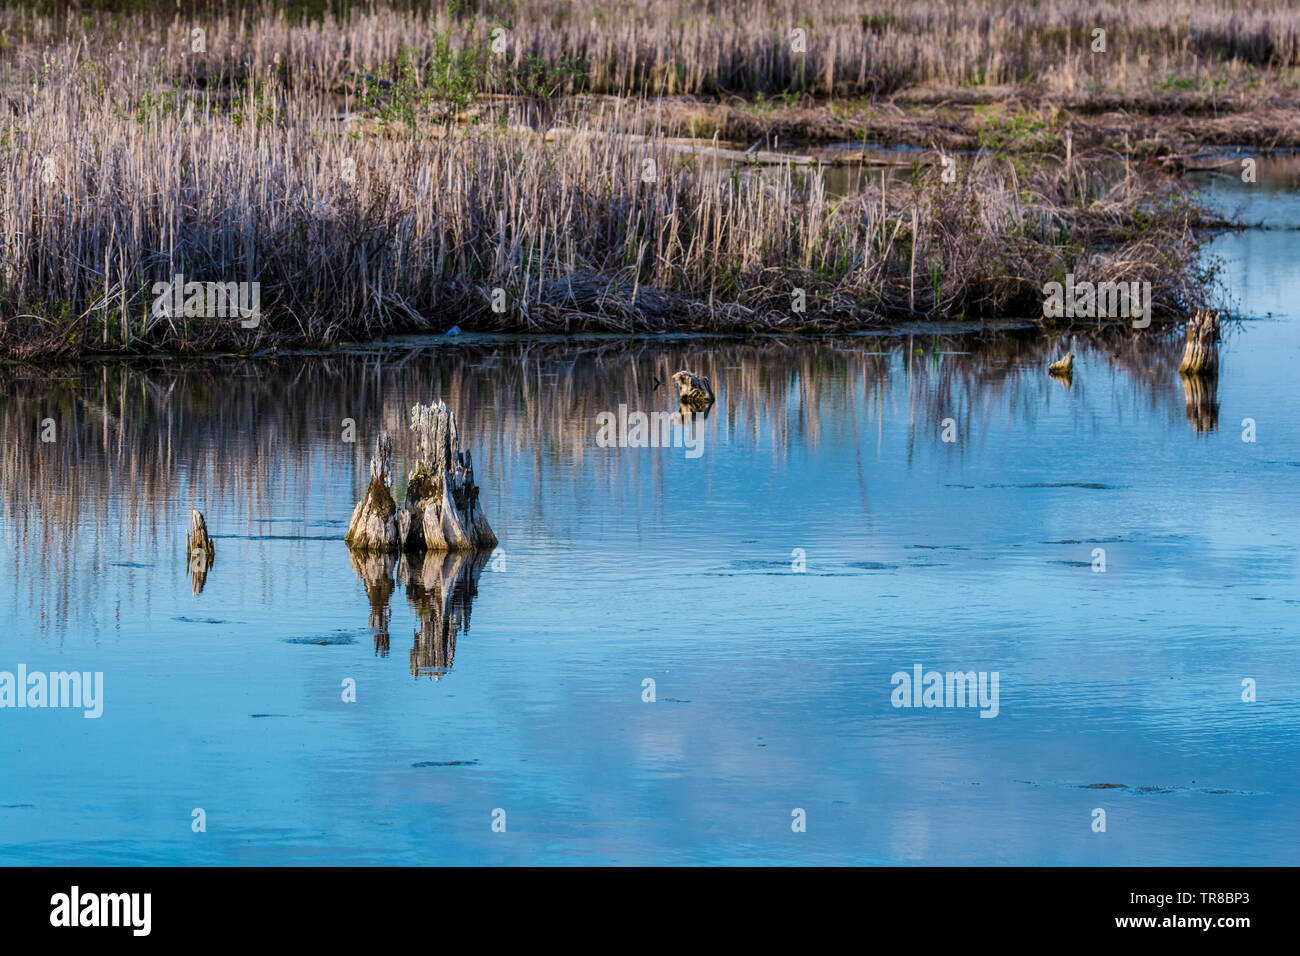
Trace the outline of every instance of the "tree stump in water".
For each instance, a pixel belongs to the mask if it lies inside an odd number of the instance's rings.
[[[193,593],[197,596],[203,590],[207,574],[214,562],[214,545],[208,533],[204,516],[197,510],[192,510],[190,527],[186,539],[187,573],[191,578]]]
[[[203,514],[197,510],[192,510],[190,528],[187,532],[187,553],[192,555],[201,551],[210,562],[214,555],[214,546],[208,532]]]
[[[470,453],[459,451],[458,429],[454,414],[441,401],[430,405],[414,405],[411,410],[411,428],[416,433],[419,449],[416,464],[408,477],[405,509],[403,545],[407,551],[463,551],[494,548],[498,542],[487,521],[474,476]]]
[[[1218,344],[1220,340],[1220,315],[1207,309],[1197,312],[1188,323],[1184,354],[1179,368],[1180,374],[1189,375],[1217,373],[1219,365]]]
[[[1063,376],[1072,375],[1073,361],[1073,355],[1072,351],[1068,351],[1064,357],[1049,364],[1048,370],[1050,374]]]
[[[348,548],[362,552],[393,552],[400,548],[399,520],[396,506],[391,493],[391,440],[385,432],[377,438],[375,451],[370,462],[370,478],[366,493],[354,510],[345,539]]]
[[[670,377],[679,390],[679,403],[684,409],[692,411],[700,411],[709,409],[716,401],[709,378],[682,369]]]
[[[404,506],[400,511],[391,495],[391,439],[381,433],[370,468],[370,482],[365,496],[355,508],[345,540],[350,549],[365,552],[452,552],[494,548],[498,542],[487,521],[468,451],[460,452],[456,418],[442,401],[431,405],[414,405],[411,410],[411,427],[417,436],[418,458],[408,477]]]
[[[1067,351],[1066,355],[1062,358],[1049,364],[1048,368],[1049,376],[1069,390],[1072,386],[1073,364],[1073,351]]]

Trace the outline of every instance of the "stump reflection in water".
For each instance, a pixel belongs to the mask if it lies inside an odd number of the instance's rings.
[[[676,421],[684,426],[701,425],[709,416],[713,408],[712,404],[703,408],[696,408],[684,402],[679,401],[678,411],[674,417]]]
[[[350,552],[353,569],[365,588],[370,606],[368,625],[373,635],[376,656],[387,657],[390,649],[389,625],[391,618],[390,600],[397,584],[402,584],[418,622],[410,652],[410,669],[413,677],[427,676],[438,679],[451,668],[460,631],[469,629],[472,600],[477,595],[478,577],[490,556],[487,551],[408,554],[397,557],[387,554],[366,554]]]
[[[365,588],[370,607],[368,626],[372,633],[376,656],[388,657],[390,643],[388,629],[391,616],[390,600],[395,587],[394,574],[395,558],[389,553],[367,553],[349,550],[352,567]]]
[[[805,341],[621,340],[464,342],[385,350],[381,360],[344,354],[95,364],[59,370],[10,366],[0,369],[0,541],[14,553],[33,553],[49,565],[66,559],[68,545],[139,556],[163,538],[170,554],[183,543],[193,509],[204,510],[211,528],[238,535],[253,514],[291,518],[305,493],[333,496],[328,528],[347,518],[381,432],[407,437],[411,407],[436,394],[463,411],[461,434],[474,434],[474,472],[493,479],[488,505],[498,529],[551,517],[558,494],[574,501],[623,478],[639,489],[661,486],[661,456],[595,448],[593,419],[686,365],[711,378],[719,400],[703,425],[711,448],[730,444],[740,454],[762,438],[782,460],[799,448],[814,453],[846,438],[833,431],[856,415],[873,427],[857,429],[852,438],[863,454],[879,452],[883,429],[899,425],[913,441],[958,409],[972,421],[990,421],[1012,408],[1015,421],[1065,392],[1041,371],[1062,352],[1060,336],[1030,328],[945,334],[923,339],[929,358],[915,356],[916,338],[838,336]],[[1181,328],[1135,330],[1119,325],[1071,329],[1071,347],[1081,367],[1113,370],[1125,412],[1176,424],[1185,406],[1175,379],[1184,344]],[[46,578],[10,561],[8,591],[35,613],[44,607],[56,628],[70,628],[94,595],[45,587]],[[223,578],[210,560],[199,568],[204,600],[242,577]],[[58,407],[60,441],[43,444],[33,426]],[[557,450],[544,481],[532,481],[540,447]],[[359,441],[339,442],[335,424],[354,417]],[[281,574],[261,582],[269,596],[295,586]],[[112,579],[91,578],[87,586],[102,597]],[[655,399],[671,410],[678,397],[666,392]],[[953,453],[973,456],[975,445],[958,443]]]
[[[428,676],[438,679],[452,667],[458,633],[462,629],[469,631],[472,600],[477,595],[478,577],[489,556],[484,551],[416,554],[404,555],[399,571],[409,603],[416,612],[419,628],[414,632],[410,658],[410,670],[413,677]]]
[[[186,537],[187,575],[191,580],[193,593],[196,597],[201,593],[206,582],[207,574],[213,565],[215,552],[214,545],[208,532],[204,516],[199,510],[191,510],[191,525]]]
[[[1218,430],[1219,406],[1217,399],[1218,374],[1182,374],[1181,378],[1186,402],[1186,414],[1188,422],[1196,433],[1203,434]]]
[[[200,550],[195,550],[188,555],[187,564],[187,575],[191,581],[194,597],[200,595],[205,585],[208,572],[214,563],[214,557],[211,552]]]

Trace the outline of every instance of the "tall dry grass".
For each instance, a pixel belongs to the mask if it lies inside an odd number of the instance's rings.
[[[1025,165],[988,155],[965,159],[954,184],[921,168],[904,184],[884,182],[846,197],[830,196],[820,174],[783,165],[765,170],[685,156],[664,139],[644,103],[553,116],[564,135],[549,140],[526,124],[528,105],[502,103],[492,121],[468,127],[435,121],[440,104],[417,99],[378,122],[340,124],[328,99],[284,84],[272,71],[231,91],[183,91],[161,83],[149,60],[96,62],[81,42],[45,51],[42,79],[0,123],[0,350],[26,359],[86,352],[321,346],[400,331],[470,329],[654,331],[668,328],[774,330],[861,327],[900,318],[1037,314],[1045,282],[1063,277],[1152,282],[1158,314],[1174,315],[1201,304],[1201,278],[1195,263],[1197,213],[1177,183],[1159,176],[1107,180],[1083,163]],[[199,281],[260,283],[264,318],[251,330],[234,320],[156,315],[152,287],[179,273]],[[807,295],[805,312],[792,307],[799,288]]]
[[[423,63],[434,59],[440,37],[455,50],[486,51],[494,26],[508,29],[507,53],[481,78],[485,85],[542,76],[560,90],[625,95],[800,93],[831,96],[887,93],[906,86],[1039,85],[1062,93],[1083,89],[1159,92],[1173,85],[1245,94],[1271,71],[1289,70],[1292,90],[1300,62],[1300,10],[1285,0],[1165,0],[1136,4],[1054,0],[1031,4],[1009,0],[930,0],[905,4],[876,0],[834,0],[813,4],[789,0],[461,0],[443,3],[159,3],[126,4],[50,3],[7,7],[0,15],[0,27],[11,46],[26,46],[28,66],[38,63],[41,49],[69,36],[124,45],[126,52],[156,51],[168,76],[227,83],[275,68],[286,82],[330,88],[351,75],[391,63],[407,48]],[[206,52],[189,50],[191,29],[206,30]],[[1107,30],[1107,53],[1093,53],[1093,29]],[[790,39],[801,29],[804,53]]]

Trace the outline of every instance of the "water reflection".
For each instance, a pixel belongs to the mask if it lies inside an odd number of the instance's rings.
[[[212,554],[202,551],[195,551],[189,554],[187,569],[187,575],[191,581],[193,595],[197,597],[201,594],[206,583],[208,572],[216,561]]]
[[[369,553],[348,549],[348,553],[354,572],[364,587],[370,608],[367,625],[372,635],[376,656],[388,657],[390,644],[389,625],[391,618],[390,600],[395,588],[394,572],[395,556],[388,553]]]
[[[1215,239],[1251,320],[1228,329],[1218,381],[1180,379],[1181,335],[1127,328],[933,330],[809,339],[457,340],[267,360],[108,364],[61,371],[0,369],[1,664],[108,673],[104,720],[29,711],[0,740],[0,863],[189,863],[857,863],[1294,864],[1300,707],[1283,689],[1300,685],[1295,620],[1300,553],[1295,494],[1300,428],[1286,409],[1299,345],[1291,232],[1252,230]],[[378,431],[394,434],[398,461],[411,404],[442,398],[455,409],[502,546],[478,592],[483,556],[452,565],[349,555],[343,539]],[[710,378],[717,392],[698,459],[681,448],[599,447],[595,417],[621,407],[672,416],[673,399],[652,384],[685,367]],[[966,710],[917,713],[892,708],[890,674],[917,664],[1001,673],[1001,714],[987,721]],[[223,559],[196,595],[182,549],[191,509],[202,510]],[[199,800],[223,808],[223,825],[200,842],[147,808],[190,808]],[[517,806],[508,842],[484,825],[484,807]],[[1113,808],[1117,841],[1090,832],[1088,810]],[[1075,353],[1069,390],[1046,374],[1050,360]],[[799,804],[817,824],[790,840],[790,807]],[[1259,702],[1240,699],[1243,678],[1259,679]],[[363,688],[357,702],[339,699],[346,678]],[[45,418],[57,422],[57,442],[39,440]],[[655,704],[642,698],[646,677],[658,681]]]
[[[1219,418],[1219,404],[1217,400],[1218,380],[1217,372],[1204,374],[1184,374],[1180,376],[1185,396],[1187,420],[1196,434],[1206,434],[1217,430]]]
[[[470,552],[407,554],[402,557],[399,571],[409,604],[415,612],[418,624],[410,653],[410,671],[413,677],[425,676],[440,679],[452,666],[459,631],[469,632],[472,601],[477,596],[479,575],[489,556],[484,551]]]
[[[409,658],[411,676],[439,679],[451,669],[460,632],[469,630],[472,604],[478,592],[479,575],[491,556],[485,551],[405,553],[397,556],[386,554],[362,554],[348,549],[354,572],[363,585],[370,608],[367,625],[372,637],[376,656],[387,659],[390,649],[391,598],[398,584],[404,587],[408,604],[415,614],[416,622]]]
[[[653,385],[687,366],[713,381],[718,405],[699,411],[678,405],[678,416],[700,429],[706,449],[770,447],[778,458],[821,446],[830,423],[855,422],[851,433],[834,437],[871,449],[886,421],[903,420],[912,444],[936,433],[948,417],[971,429],[1001,413],[1032,423],[1050,408],[1049,391],[1063,385],[1084,401],[1106,367],[1119,377],[1115,400],[1131,404],[1134,414],[1180,419],[1177,332],[1112,326],[1053,334],[1035,328],[790,340],[486,340],[315,357],[157,364],[145,362],[74,368],[55,374],[18,369],[1,372],[6,400],[0,408],[0,496],[6,544],[46,570],[62,563],[69,539],[102,560],[133,541],[179,548],[191,508],[207,513],[214,537],[245,542],[339,540],[367,474],[366,448],[381,429],[404,441],[410,405],[441,398],[457,411],[494,513],[534,516],[553,508],[557,484],[571,486],[572,499],[633,508],[636,502],[613,493],[615,484],[658,492],[665,481],[664,456],[595,446],[596,417],[624,405],[645,411],[663,407]],[[59,626],[93,603],[98,579],[81,581],[82,594],[14,570],[14,590]],[[352,561],[365,587],[377,649],[387,647],[386,604],[398,569],[379,557]],[[1184,383],[1186,416],[1198,429],[1214,426],[1214,382]],[[1046,365],[1069,347],[1090,370],[1062,383],[1045,374]],[[209,564],[187,568],[195,600],[210,593]],[[58,422],[58,442],[41,442],[37,424],[48,417]],[[962,441],[949,453],[968,456],[975,445]],[[393,495],[401,501],[405,476],[397,475]]]

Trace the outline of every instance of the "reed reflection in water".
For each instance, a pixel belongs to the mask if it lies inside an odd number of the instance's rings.
[[[109,364],[61,372],[3,371],[0,466],[7,545],[28,555],[42,572],[56,567],[69,547],[103,558],[128,541],[174,541],[193,507],[205,511],[215,537],[274,538],[274,524],[296,522],[302,536],[339,536],[366,474],[367,448],[381,428],[397,438],[396,457],[405,453],[406,412],[414,402],[442,398],[457,412],[491,491],[490,513],[502,512],[506,532],[520,520],[545,519],[559,481],[575,506],[623,507],[631,487],[663,492],[663,459],[594,445],[596,415],[625,403],[642,410],[676,406],[653,383],[686,366],[711,377],[720,396],[716,411],[694,416],[712,447],[768,448],[778,459],[797,447],[816,451],[828,428],[867,451],[889,420],[905,420],[909,447],[935,434],[948,417],[967,433],[1006,411],[1028,422],[1050,412],[1054,383],[1044,368],[1068,346],[1108,377],[1105,385],[1137,413],[1169,418],[1177,403],[1177,338],[1174,334],[1107,328],[1047,337],[1034,330],[746,343],[724,340],[489,342],[259,361]],[[55,625],[78,613],[70,579],[28,575],[12,566],[15,587]],[[1200,429],[1216,390],[1186,395],[1187,418]],[[41,442],[40,424],[56,421],[59,441]],[[193,573],[193,594],[224,567]],[[520,481],[533,471],[547,471],[546,481]],[[355,423],[355,442],[344,441],[348,419]],[[1097,386],[1075,378],[1074,394]],[[398,474],[393,492],[400,499],[405,475]],[[967,455],[970,443],[958,443],[949,452]]]
[[[1300,678],[1290,627],[1297,565],[1293,484],[1300,434],[1259,400],[1280,386],[1268,358],[1296,345],[1289,325],[1228,329],[1221,374],[1204,396],[1231,422],[1253,413],[1267,441],[1244,445],[1233,428],[1194,431],[1203,397],[1183,394],[1180,335],[1115,327],[1046,334],[1031,328],[807,340],[443,340],[260,361],[110,364],[53,374],[6,369],[0,417],[0,541],[11,586],[0,590],[0,661],[105,671],[111,696],[97,736],[77,736],[66,723],[24,723],[0,750],[0,803],[41,805],[43,844],[0,805],[0,860],[311,861],[327,852],[362,861],[468,861],[1043,860],[1043,846],[1086,863],[1240,859],[1244,831],[1255,860],[1276,861],[1294,830],[1294,798],[1276,769],[1294,754],[1295,706],[1272,701],[1246,714],[1205,704],[1244,673]],[[411,405],[441,398],[455,411],[501,545],[495,554],[352,556],[342,540],[379,429],[394,435],[394,497],[403,500]],[[890,708],[889,673],[916,663],[1002,673],[1003,701],[997,720],[915,720]],[[717,404],[697,418],[704,454],[677,447],[599,447],[596,418],[619,408],[681,414],[675,396],[653,386],[683,368],[711,379]],[[1141,834],[1102,845],[1070,816],[1082,793],[1100,781]],[[192,808],[199,797],[225,808],[223,832],[200,844],[180,840],[142,800]],[[753,828],[769,816],[787,837],[792,780],[817,822],[802,843],[773,842]],[[188,576],[183,549],[191,509],[203,511],[217,560]],[[476,815],[507,802],[518,844],[484,843]],[[1076,356],[1068,389],[1046,372],[1068,350]],[[69,754],[80,775],[33,759],[45,751]],[[659,681],[653,707],[640,698],[646,677]],[[1094,549],[1106,550],[1108,573],[1091,571]],[[356,702],[339,700],[343,680],[356,681]],[[112,844],[81,840],[87,821]],[[55,421],[58,441],[40,442],[44,420]]]

